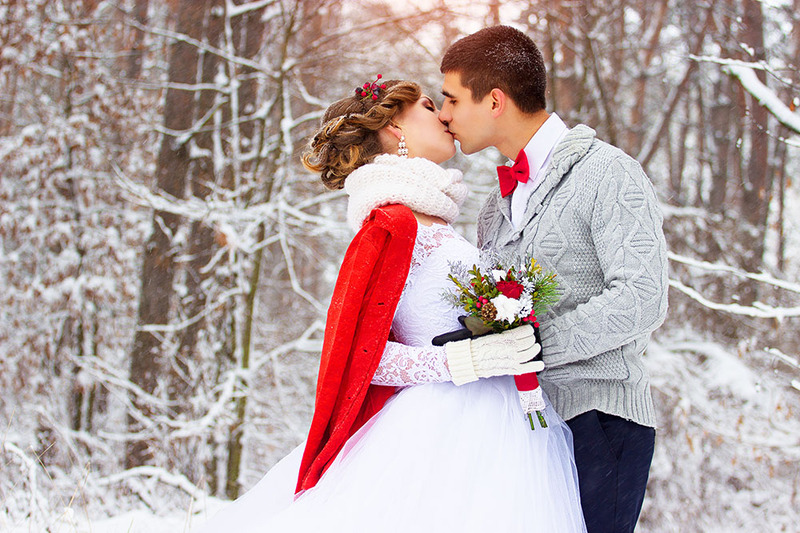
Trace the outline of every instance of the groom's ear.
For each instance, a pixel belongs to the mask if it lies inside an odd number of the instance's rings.
[[[492,118],[496,118],[503,114],[508,104],[508,98],[502,90],[498,88],[493,88],[487,96],[491,107],[491,114]]]

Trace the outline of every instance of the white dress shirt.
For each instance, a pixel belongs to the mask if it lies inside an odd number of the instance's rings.
[[[524,148],[528,160],[530,176],[526,183],[518,183],[511,196],[511,207],[512,223],[515,228],[520,224],[525,212],[529,198],[543,180],[545,176],[546,168],[551,159],[553,149],[569,130],[557,114],[553,113],[539,128]]]

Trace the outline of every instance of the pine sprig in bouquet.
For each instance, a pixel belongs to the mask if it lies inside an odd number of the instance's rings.
[[[455,286],[453,290],[445,293],[446,301],[468,313],[460,320],[466,329],[434,338],[435,344],[507,330],[529,323],[534,327],[537,342],[540,342],[537,318],[560,298],[555,273],[543,270],[534,258],[516,264],[494,258],[491,269],[482,270],[475,264],[470,270],[462,263],[451,263],[451,272],[448,276]],[[514,377],[520,397],[520,402],[533,430],[534,426],[532,414],[536,413],[541,426],[547,427],[543,414],[545,404],[536,374],[530,373]]]

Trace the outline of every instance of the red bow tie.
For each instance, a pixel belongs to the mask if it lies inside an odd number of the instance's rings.
[[[529,167],[527,157],[523,149],[519,153],[514,163],[511,167],[505,166],[498,166],[497,170],[500,188],[502,197],[505,197],[512,193],[516,187],[518,182],[526,183],[529,178]]]

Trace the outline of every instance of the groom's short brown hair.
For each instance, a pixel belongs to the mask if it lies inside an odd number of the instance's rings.
[[[499,88],[510,97],[522,112],[531,113],[545,109],[546,71],[542,54],[532,40],[519,30],[506,26],[492,26],[462,38],[449,47],[442,60],[440,69],[443,74],[458,72],[461,77],[461,84],[470,90],[474,101],[479,102],[494,88]]]

